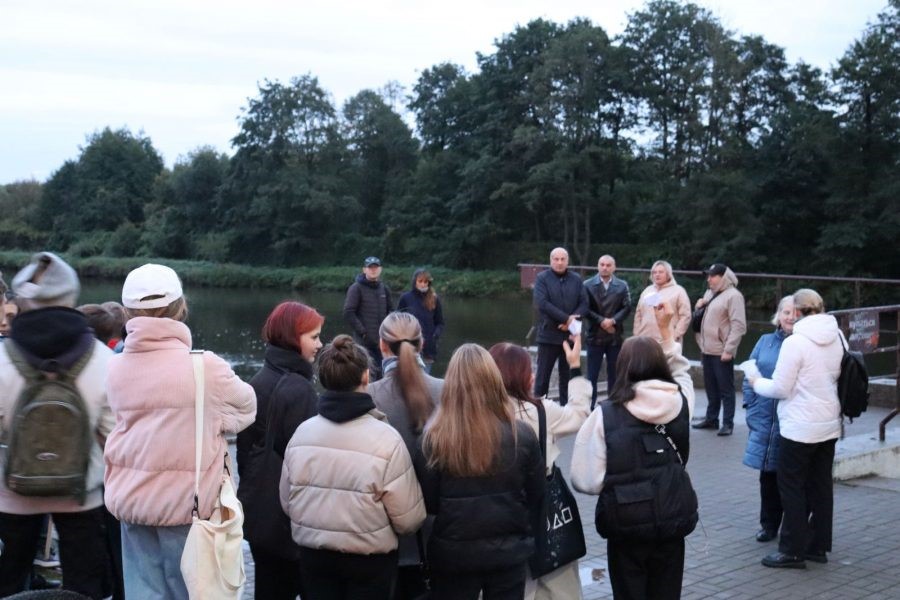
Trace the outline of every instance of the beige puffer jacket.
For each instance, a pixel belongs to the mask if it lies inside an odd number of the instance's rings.
[[[374,408],[365,414],[342,424],[319,415],[302,423],[289,442],[285,452],[280,489],[281,505],[291,520],[293,540],[300,546],[362,555],[388,553],[398,548],[398,535],[416,532],[426,518],[423,498],[406,445],[398,432],[386,422],[383,413]]]

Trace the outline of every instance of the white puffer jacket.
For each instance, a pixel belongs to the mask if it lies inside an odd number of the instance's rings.
[[[299,546],[363,555],[388,553],[398,548],[398,535],[413,533],[420,527],[426,516],[423,497],[406,445],[398,432],[384,420],[384,414],[373,408],[368,413],[340,424],[319,415],[304,422],[298,427],[285,452],[280,489],[281,505],[292,522],[292,537]]]
[[[840,406],[837,394],[837,384],[843,352],[840,330],[834,317],[826,314],[818,314],[803,318],[794,325],[793,334],[784,341],[771,379],[759,378],[754,382],[753,389],[759,395],[780,399],[777,408],[781,434],[784,438],[801,443],[817,443],[841,437]]]

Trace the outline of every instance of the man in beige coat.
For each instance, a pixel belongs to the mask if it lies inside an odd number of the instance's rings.
[[[722,426],[717,435],[727,436],[732,434],[735,409],[734,360],[740,340],[746,331],[746,322],[744,298],[737,288],[738,280],[733,271],[724,264],[716,263],[705,270],[709,289],[696,303],[695,310],[704,309],[700,331],[695,335],[701,351],[704,380],[708,401],[706,416],[694,422],[693,427],[699,429],[714,429],[718,427],[718,414],[722,406]]]

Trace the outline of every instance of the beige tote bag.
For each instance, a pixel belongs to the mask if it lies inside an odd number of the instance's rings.
[[[193,520],[186,542],[181,561],[181,571],[191,600],[217,600],[240,599],[245,579],[242,545],[243,535],[243,509],[236,495],[233,483],[227,467],[229,458],[226,451],[220,490],[210,519],[200,519],[198,514],[200,469],[202,444],[204,395],[203,351],[192,351],[196,390],[195,414],[196,428],[195,489]]]

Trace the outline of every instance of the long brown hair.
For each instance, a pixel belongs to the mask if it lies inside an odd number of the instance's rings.
[[[515,422],[499,370],[488,352],[477,344],[468,343],[461,346],[454,352],[447,369],[440,405],[433,421],[424,433],[423,446],[429,465],[440,469],[455,477],[476,477],[488,475],[492,471],[500,449],[502,425],[508,424],[515,435]]]
[[[433,278],[428,270],[424,268],[419,268],[414,272],[413,281],[413,285],[414,289],[417,288],[417,282],[418,278],[423,277],[427,279],[428,283],[428,291],[424,294],[423,303],[424,307],[429,311],[435,311],[437,300],[437,294],[433,287]]]
[[[421,327],[415,316],[402,312],[392,312],[383,321],[379,329],[380,337],[398,359],[396,370],[396,377],[399,385],[401,396],[407,408],[410,420],[417,433],[421,431],[434,409],[434,405],[428,390],[422,368],[419,366],[418,354],[421,350],[423,341]]]
[[[623,404],[635,398],[634,384],[642,381],[654,379],[675,383],[661,346],[654,338],[646,336],[636,336],[626,339],[622,346],[616,363],[616,381],[609,398],[611,402]]]
[[[528,402],[535,404],[539,402],[532,394],[532,364],[530,356],[526,350],[520,346],[507,342],[501,342],[491,347],[489,353],[494,360],[501,374],[504,386],[508,395],[521,403]]]

